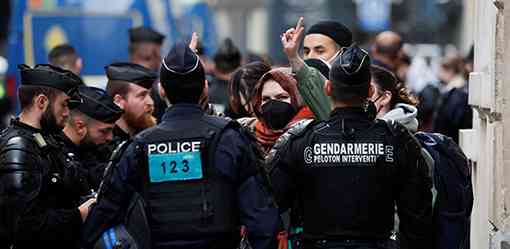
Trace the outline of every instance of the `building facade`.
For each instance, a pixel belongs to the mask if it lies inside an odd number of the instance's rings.
[[[468,39],[472,36],[475,46],[475,53],[474,72],[470,74],[469,91],[469,101],[475,111],[474,116],[473,129],[461,131],[460,143],[472,163],[475,202],[472,215],[471,234],[471,249],[478,249],[492,248],[497,249],[510,248],[510,149],[510,53],[510,0],[496,0],[492,1],[474,0],[467,0],[464,23],[464,38]]]

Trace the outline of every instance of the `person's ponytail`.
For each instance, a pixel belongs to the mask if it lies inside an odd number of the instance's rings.
[[[416,106],[418,102],[417,100],[410,92],[403,83],[399,82],[398,78],[390,71],[382,67],[375,65],[371,65],[371,71],[372,81],[378,86],[380,90],[385,91],[390,91],[392,94],[392,98],[390,104],[390,108],[394,108],[397,103],[403,103],[411,105]]]
[[[415,106],[419,103],[415,96],[411,94],[410,90],[401,82],[397,82],[395,89],[397,94],[396,95],[392,100],[392,107],[393,107],[398,103],[404,103],[410,105]]]

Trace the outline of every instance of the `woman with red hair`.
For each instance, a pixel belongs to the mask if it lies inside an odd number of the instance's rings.
[[[254,134],[258,144],[263,152],[267,154],[273,146],[279,137],[295,124],[300,121],[306,119],[314,119],[314,115],[304,103],[298,91],[296,80],[291,76],[280,69],[273,69],[262,76],[255,87],[252,102],[256,119],[252,125],[251,130]]]

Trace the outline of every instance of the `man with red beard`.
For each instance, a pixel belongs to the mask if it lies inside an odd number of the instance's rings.
[[[114,103],[118,105],[125,113],[117,120],[113,129],[113,139],[109,144],[109,148],[108,152],[111,153],[121,143],[128,140],[137,133],[149,127],[156,125],[156,120],[152,115],[154,108],[154,102],[150,95],[150,90],[153,83],[158,77],[156,73],[149,69],[137,64],[125,62],[123,63],[114,63],[105,67],[106,74],[108,78],[106,90],[109,95],[113,97]]]
[[[71,72],[51,65],[41,64],[31,68],[26,65],[19,65],[21,80],[21,86],[18,90],[21,112],[17,118],[12,120],[10,126],[0,134],[0,248],[32,248],[36,246],[42,248],[79,248],[78,241],[83,221],[86,219],[90,205],[96,201],[92,198],[80,205],[80,186],[81,179],[74,164],[62,154],[61,149],[55,141],[53,135],[62,130],[72,108],[76,107],[82,101],[75,93],[78,86],[83,84],[80,78]]]
[[[75,158],[80,163],[80,167],[87,177],[87,191],[97,190],[102,179],[108,158],[104,158],[98,150],[98,146],[104,145],[112,140],[113,136],[113,128],[115,123],[124,112],[113,102],[113,98],[106,93],[103,89],[85,86],[79,86],[79,93],[83,102],[75,109],[70,112],[70,116],[61,134],[56,138],[61,142],[64,153]]]

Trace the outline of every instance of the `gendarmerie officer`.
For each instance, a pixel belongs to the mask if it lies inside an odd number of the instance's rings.
[[[156,124],[155,118],[153,117],[154,103],[150,95],[150,90],[153,83],[159,76],[151,70],[140,65],[126,62],[110,64],[104,68],[108,79],[106,89],[107,93],[112,97],[114,101],[124,112],[122,116],[116,121],[113,133],[113,139],[105,150],[107,154],[108,159],[115,148],[123,142],[128,140],[137,133]]]
[[[281,212],[287,210],[294,202],[298,202],[300,214],[303,220],[304,248],[385,248],[394,226],[395,202],[400,220],[400,234],[401,248],[430,248],[429,232],[431,219],[431,181],[426,163],[421,155],[419,144],[405,128],[397,123],[387,123],[381,120],[374,120],[375,114],[373,103],[367,102],[370,90],[370,59],[366,52],[355,46],[350,47],[336,60],[331,69],[330,77],[325,86],[326,94],[331,97],[334,108],[328,121],[318,123],[314,122],[299,130],[289,131],[293,135],[273,159],[270,177]]]
[[[0,243],[3,248],[12,244],[14,248],[79,248],[79,239],[82,223],[88,213],[88,208],[94,200],[90,200],[79,206],[81,191],[77,184],[80,180],[76,165],[65,158],[60,147],[51,136],[61,131],[69,114],[71,108],[76,107],[81,101],[75,91],[78,86],[83,84],[79,77],[68,71],[54,66],[41,64],[31,68],[25,65],[19,65],[21,77],[21,86],[18,90],[21,108],[21,112],[18,118],[12,120],[10,125],[0,136]]]
[[[241,225],[247,226],[248,238],[255,249],[275,248],[276,231],[279,220],[277,209],[274,205],[262,175],[263,169],[257,167],[249,142],[236,124],[228,120],[204,114],[199,103],[200,96],[207,94],[207,84],[202,66],[197,55],[182,43],[177,43],[162,62],[161,81],[166,97],[172,105],[167,111],[161,123],[140,133],[135,137],[110,175],[103,182],[104,190],[99,193],[99,200],[86,223],[83,236],[86,248],[91,246],[104,229],[115,224],[118,213],[122,213],[134,193],[140,193],[145,202],[153,248],[235,248],[239,245],[240,233],[239,229]]]
[[[115,123],[123,113],[123,110],[114,103],[112,97],[107,94],[104,90],[97,88],[83,85],[78,89],[82,102],[77,108],[71,110],[70,115],[62,132],[58,137],[62,144],[63,153],[75,157],[87,175],[88,189],[97,191],[103,176],[106,165],[106,159],[100,157],[102,153],[98,148],[112,140],[113,135],[112,131]]]
[[[165,38],[164,35],[149,27],[137,27],[129,30],[129,58],[130,62],[143,66],[155,72],[159,72],[161,57],[161,48]],[[151,90],[151,97],[154,102],[154,115],[159,121],[166,110],[166,105],[159,95],[158,86],[158,82],[155,81]]]

